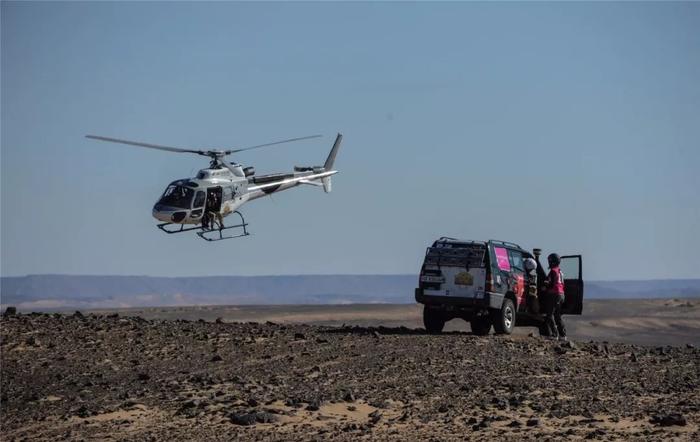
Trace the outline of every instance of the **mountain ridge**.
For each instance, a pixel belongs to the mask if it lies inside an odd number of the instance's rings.
[[[0,304],[16,306],[21,309],[101,308],[217,304],[265,305],[276,304],[414,303],[413,291],[417,283],[417,275],[400,274],[374,275],[350,274],[329,275],[204,276],[181,277],[109,275],[33,275],[0,277]],[[610,299],[694,297],[700,296],[700,279],[675,279],[602,281],[585,281],[585,297]]]

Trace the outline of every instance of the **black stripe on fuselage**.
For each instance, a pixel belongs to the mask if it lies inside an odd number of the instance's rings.
[[[281,187],[282,183],[272,186],[266,187],[261,189],[265,194],[269,194],[273,193],[279,189]]]
[[[254,177],[249,181],[255,184],[263,184],[272,182],[276,181],[280,181],[291,178],[294,178],[294,174],[277,173],[277,174],[262,175],[260,176]]]

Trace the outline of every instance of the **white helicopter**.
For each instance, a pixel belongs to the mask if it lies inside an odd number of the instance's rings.
[[[240,164],[224,161],[226,156],[235,153],[289,142],[321,137],[317,135],[289,139],[238,149],[197,149],[173,147],[87,134],[86,138],[180,153],[191,153],[211,157],[210,166],[199,171],[196,177],[177,180],[169,184],[165,191],[153,208],[152,213],[153,217],[162,222],[156,226],[167,234],[195,231],[199,237],[208,241],[216,241],[249,235],[244,217],[237,209],[245,203],[263,196],[289,189],[304,184],[322,187],[327,194],[331,191],[331,176],[339,172],[332,168],[343,136],[339,133],[323,166],[297,167],[290,173],[279,173],[256,176],[254,167],[244,167]],[[225,227],[223,218],[235,212],[240,218],[240,222]],[[218,228],[214,228],[214,223],[218,224]]]

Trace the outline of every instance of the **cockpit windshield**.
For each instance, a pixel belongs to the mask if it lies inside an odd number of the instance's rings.
[[[170,185],[166,190],[159,201],[161,205],[185,209],[190,209],[194,194],[194,190],[190,188],[178,185]]]

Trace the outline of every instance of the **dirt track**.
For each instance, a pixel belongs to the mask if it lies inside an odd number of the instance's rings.
[[[624,344],[578,343],[571,345],[529,337],[476,337],[462,332],[435,336],[407,328],[376,328],[145,320],[125,317],[45,315],[7,317],[1,320],[2,376],[2,440],[96,439],[119,440],[244,440],[335,439],[429,440],[500,439],[535,440],[550,436],[577,439],[699,440],[700,436],[700,350],[689,347],[643,347]]]

